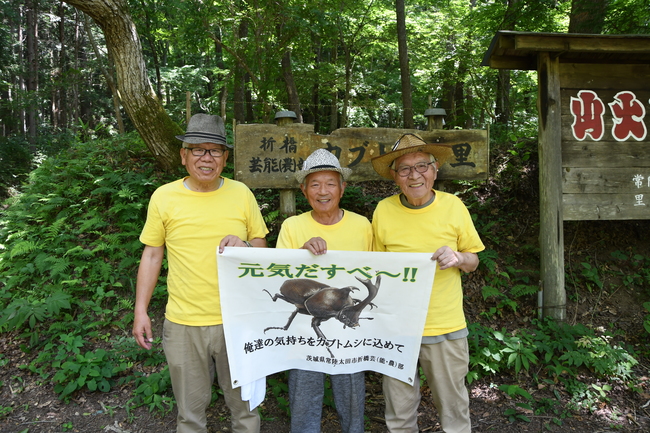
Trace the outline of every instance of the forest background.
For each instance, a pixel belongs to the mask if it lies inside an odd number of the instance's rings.
[[[446,129],[490,129],[490,178],[485,182],[457,181],[446,186],[468,205],[487,247],[478,270],[464,279],[471,348],[469,382],[475,431],[565,431],[649,431],[650,242],[648,221],[564,222],[567,297],[567,323],[539,319],[537,308],[539,269],[537,170],[537,79],[535,71],[492,70],[480,64],[497,30],[610,34],[650,34],[650,7],[646,0],[428,0],[409,3],[402,0],[318,1],[270,1],[28,0],[21,3],[0,0],[0,199],[0,394],[0,431],[152,431],[173,430],[174,402],[162,353],[140,351],[130,337],[135,275],[142,247],[138,239],[150,193],[159,185],[182,175],[175,136],[183,130],[188,113],[207,112],[224,116],[232,140],[232,123],[270,123],[278,110],[291,110],[322,135],[343,127],[426,128],[425,110],[433,106],[446,109]],[[269,431],[287,431],[286,378],[281,374],[271,377],[263,411]],[[396,191],[383,181],[350,185],[342,206],[370,217],[376,201]],[[255,193],[270,229],[269,242],[273,247],[281,221],[276,190],[256,189]],[[382,431],[379,378],[368,375],[367,430]],[[217,432],[228,424],[222,399],[215,388],[209,428]],[[424,386],[421,430],[439,428]],[[161,317],[165,301],[164,274],[152,303],[152,316]],[[324,431],[336,431],[332,425],[325,416]],[[309,208],[299,197],[299,212]]]

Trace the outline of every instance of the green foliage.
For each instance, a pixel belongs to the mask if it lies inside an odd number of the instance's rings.
[[[134,280],[141,248],[138,238],[145,216],[148,197],[162,181],[152,169],[152,161],[142,143],[132,136],[114,140],[96,141],[70,148],[56,157],[47,159],[32,174],[23,194],[11,201],[3,216],[0,228],[0,272],[3,276],[0,292],[0,329],[22,329],[34,344],[49,333],[47,324],[57,322],[74,330],[77,321],[84,320],[86,329],[110,324],[125,327],[118,319],[122,313],[115,305],[118,297],[130,298],[133,294]]]
[[[281,410],[289,416],[290,416],[290,409],[288,397],[288,372],[284,372],[267,377],[267,387],[269,387]]]
[[[134,407],[144,406],[148,407],[149,411],[157,411],[163,414],[169,413],[173,408],[175,404],[175,400],[171,394],[171,381],[169,374],[168,368],[166,365],[161,371],[148,374],[139,373],[135,375],[135,386],[134,397],[128,401],[129,410]]]
[[[539,365],[546,374],[534,376],[540,385],[545,386],[549,383],[562,383],[570,395],[573,407],[594,410],[596,402],[607,400],[607,394],[612,388],[610,382],[628,383],[632,389],[634,379],[633,368],[638,364],[632,349],[623,347],[613,342],[613,336],[602,329],[592,329],[582,325],[571,326],[548,319],[541,321],[533,321],[533,329],[521,329],[510,333],[503,329],[499,331],[476,324],[469,324],[470,368],[467,378],[469,384],[482,377],[512,371],[515,376],[533,373],[533,365]],[[515,384],[503,384],[498,387],[510,397],[524,397],[527,403],[517,403],[515,408],[508,408],[504,414],[512,422],[530,420],[521,410],[543,412],[551,409],[558,417],[553,419],[555,424],[561,424],[561,419],[566,416],[549,406],[549,401],[535,401],[529,393]],[[589,384],[578,379],[580,372],[588,371],[597,382]]]
[[[513,266],[505,266],[503,270],[499,271],[497,264],[498,254],[490,248],[478,253],[481,265],[489,270],[485,278],[486,285],[482,287],[482,295],[484,300],[494,299],[496,304],[480,314],[487,318],[502,317],[507,309],[517,313],[518,304],[516,299],[537,294],[539,286],[531,284],[529,272],[517,269]]]
[[[0,220],[0,331],[18,331],[26,343],[21,349],[28,351],[38,348],[38,356],[24,368],[44,378],[51,378],[55,391],[65,400],[80,389],[107,391],[140,359],[145,365],[161,363],[162,355],[143,357],[144,350],[133,348],[135,344],[131,338],[128,344],[122,338],[100,348],[98,342],[110,343],[114,329],[122,333],[131,326],[136,272],[142,248],[138,238],[144,221],[148,199],[156,187],[181,174],[172,172],[163,178],[154,169],[153,160],[140,140],[131,135],[110,140],[99,140],[70,147],[57,156],[46,159],[31,174],[22,194],[10,200]],[[139,392],[148,392],[142,403],[157,408],[167,407],[163,397],[159,400],[143,388]],[[161,309],[164,298],[162,285],[152,300],[151,309]],[[165,391],[167,387],[151,385],[149,389]]]
[[[116,365],[111,362],[109,354],[103,349],[98,349],[94,351],[89,351],[84,354],[78,354],[72,359],[67,360],[59,365],[58,361],[53,363],[52,366],[57,369],[57,373],[52,377],[55,392],[63,399],[67,400],[70,394],[85,387],[90,391],[97,391],[108,392],[111,388],[110,380],[116,374],[126,370],[126,364]]]
[[[27,144],[23,141],[12,137],[8,138],[4,137],[0,137],[0,165],[2,169],[0,172],[0,199],[6,198],[8,189],[12,187],[16,187],[27,178],[28,173],[32,168],[33,161],[32,154]]]

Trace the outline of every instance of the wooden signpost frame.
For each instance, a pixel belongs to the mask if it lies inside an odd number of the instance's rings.
[[[498,69],[536,70],[538,74],[540,221],[540,284],[543,293],[542,314],[560,320],[566,320],[566,299],[564,275],[564,253],[563,220],[627,219],[650,219],[650,184],[632,183],[635,176],[647,178],[650,173],[650,139],[647,135],[625,140],[615,138],[613,116],[606,105],[621,91],[631,91],[647,111],[642,120],[647,130],[650,122],[650,35],[597,35],[498,31],[484,57],[483,65]],[[570,104],[579,99],[581,90],[589,92],[605,100],[599,113],[604,117],[603,128],[610,134],[593,137],[590,133],[576,138],[575,127],[579,114]],[[647,192],[647,202],[639,200]]]

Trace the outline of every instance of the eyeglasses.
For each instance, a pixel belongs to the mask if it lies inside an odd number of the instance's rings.
[[[183,147],[188,150],[192,153],[193,156],[202,157],[207,153],[209,152],[212,157],[221,157],[224,153],[226,150],[222,148],[205,149],[203,148],[195,147],[197,148]]]
[[[423,173],[427,172],[429,165],[434,164],[433,162],[420,162],[412,166],[402,166],[397,169],[393,169],[393,171],[397,172],[400,177],[408,177],[411,173],[412,169],[415,169],[419,173]]]

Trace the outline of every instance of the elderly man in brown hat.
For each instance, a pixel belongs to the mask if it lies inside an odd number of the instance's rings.
[[[442,429],[447,433],[467,433],[471,431],[468,393],[465,383],[469,359],[466,322],[463,309],[463,297],[460,272],[473,272],[480,262],[476,253],[483,250],[484,246],[475,228],[468,210],[456,196],[433,189],[438,170],[452,153],[450,146],[427,143],[417,134],[405,134],[395,144],[391,151],[372,159],[373,169],[382,176],[394,180],[402,192],[378,203],[373,216],[374,250],[394,252],[431,252],[438,266],[435,274],[419,357],[419,362],[424,372],[440,417]],[[417,411],[420,400],[419,384],[411,385],[384,375],[383,388],[386,401],[385,417],[389,432],[418,433]]]
[[[258,433],[260,429],[260,419],[257,410],[250,410],[248,402],[242,401],[240,388],[232,389],[221,314],[216,251],[223,252],[224,246],[247,247],[266,247],[267,229],[254,196],[244,184],[221,176],[231,145],[227,144],[223,120],[218,116],[197,113],[190,120],[185,135],[176,137],[184,143],[179,153],[189,176],[159,187],[151,196],[146,222],[139,240],[145,245],[137,277],[135,311],[133,334],[138,344],[145,349],[152,348],[153,336],[151,322],[147,312],[150,300],[157,283],[166,249],[168,262],[167,287],[168,297],[163,328],[163,344],[178,409],[177,433],[207,433],[206,409],[211,401],[211,390],[215,372],[232,416],[232,432]]]
[[[350,169],[341,167],[337,157],[325,149],[317,149],[305,160],[303,167],[295,176],[312,210],[285,220],[282,225],[277,242],[277,248],[306,249],[315,255],[327,254],[327,250],[370,251],[372,244],[372,227],[365,217],[339,207],[340,200],[344,193],[347,179],[351,173]],[[291,414],[291,433],[319,433],[324,393],[325,373],[295,369],[289,372],[289,394]],[[330,376],[334,400],[343,433],[364,433],[365,376],[364,371],[351,374],[336,374]]]

